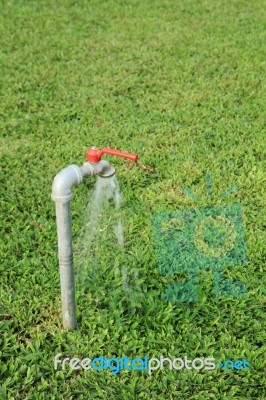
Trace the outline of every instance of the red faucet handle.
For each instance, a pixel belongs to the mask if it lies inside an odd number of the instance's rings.
[[[105,147],[101,150],[98,149],[94,147],[93,147],[89,149],[88,148],[86,155],[86,157],[87,161],[92,162],[98,162],[100,161],[103,154],[108,154],[124,158],[127,158],[131,160],[136,162],[138,158],[138,154],[123,152],[118,150],[112,149]]]
[[[112,149],[105,147],[101,150],[100,149],[101,155],[106,154],[108,154],[124,158],[127,158],[131,160],[136,162],[138,158],[138,155],[133,153],[123,152],[118,150]]]

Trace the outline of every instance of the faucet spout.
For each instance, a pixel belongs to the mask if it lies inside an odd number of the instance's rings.
[[[100,161],[96,163],[92,162],[85,162],[81,168],[80,168],[82,172],[83,176],[92,175],[98,175],[102,177],[110,177],[114,175],[115,173],[115,168],[111,165],[110,165],[108,161],[104,160],[100,160]]]

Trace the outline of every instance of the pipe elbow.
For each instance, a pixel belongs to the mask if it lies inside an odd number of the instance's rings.
[[[54,179],[52,185],[52,192],[51,196],[53,201],[65,203],[69,201],[73,198],[72,187],[82,182],[83,178],[83,174],[80,168],[76,165],[70,165],[59,172]]]

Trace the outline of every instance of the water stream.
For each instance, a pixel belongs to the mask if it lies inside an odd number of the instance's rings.
[[[87,207],[85,214],[84,224],[74,248],[74,253],[76,281],[76,285],[79,293],[82,294],[90,293],[95,286],[104,292],[105,288],[105,281],[106,277],[110,273],[106,264],[111,264],[112,273],[116,276],[116,285],[119,280],[119,285],[130,304],[131,312],[134,307],[135,294],[132,286],[129,282],[129,274],[124,246],[124,233],[121,212],[121,207],[123,202],[123,198],[116,176],[105,178],[98,177],[95,188]],[[102,254],[103,251],[107,251],[106,246],[110,247],[110,254]],[[116,287],[112,287],[113,295],[120,289]],[[137,281],[137,272],[134,270],[134,281]],[[120,252],[120,259],[118,259],[119,254]],[[103,266],[105,258],[106,261]]]

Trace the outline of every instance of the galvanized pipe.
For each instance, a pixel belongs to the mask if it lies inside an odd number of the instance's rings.
[[[73,261],[72,238],[71,213],[70,210],[70,200],[66,203],[58,202],[56,204],[56,217],[57,227],[58,243],[59,261],[60,275],[61,297],[63,320],[63,324],[64,328],[72,330],[76,328],[77,324],[76,315],[75,292],[74,274]]]
[[[59,259],[60,275],[61,296],[63,319],[63,325],[65,329],[72,330],[77,327],[76,311],[75,290],[72,241],[72,228],[71,221],[70,202],[73,198],[72,187],[82,182],[83,178],[90,175],[99,175],[102,177],[110,177],[115,174],[115,169],[105,160],[101,160],[97,163],[89,162],[84,163],[82,167],[71,165],[58,173],[54,179],[52,186],[52,198],[56,204],[56,215]]]

